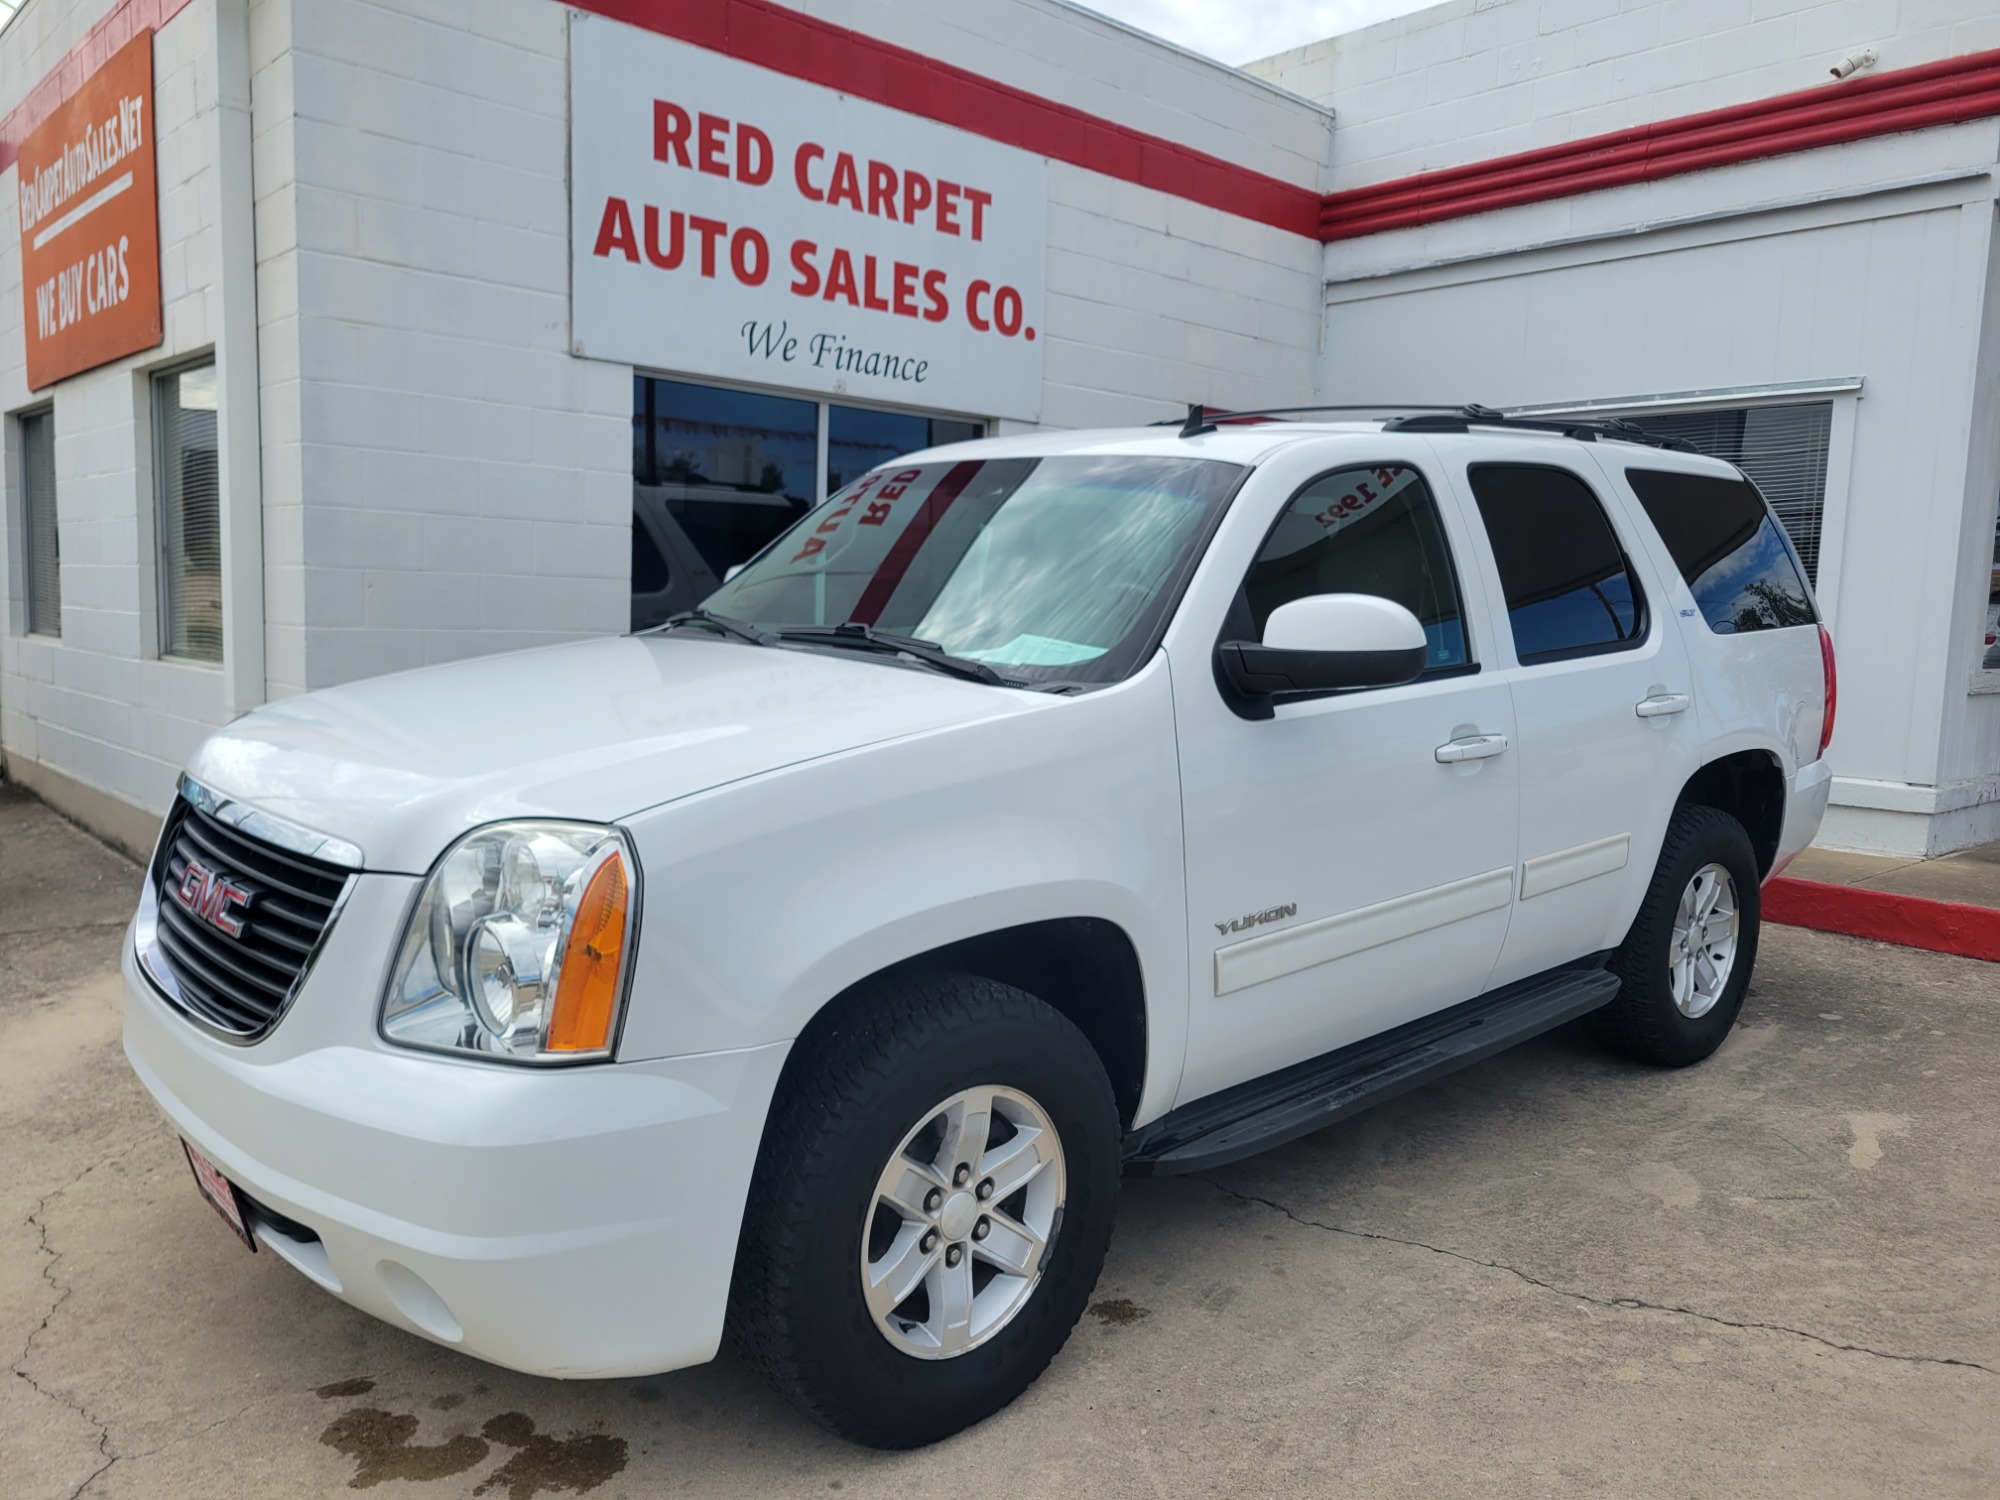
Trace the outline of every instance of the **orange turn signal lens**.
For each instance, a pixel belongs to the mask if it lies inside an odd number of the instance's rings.
[[[545,1051],[551,1053],[587,1053],[609,1051],[616,1017],[628,925],[629,885],[623,856],[614,849],[601,861],[587,882],[561,956],[558,985],[549,1019]]]

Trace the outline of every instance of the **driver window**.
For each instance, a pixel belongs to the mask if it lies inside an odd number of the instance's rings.
[[[1471,662],[1454,569],[1433,496],[1417,470],[1401,465],[1342,470],[1322,476],[1296,495],[1263,546],[1246,579],[1244,593],[1259,640],[1271,612],[1291,600],[1324,593],[1359,593],[1388,598],[1407,607],[1423,625],[1428,639],[1427,673],[1466,666]]]

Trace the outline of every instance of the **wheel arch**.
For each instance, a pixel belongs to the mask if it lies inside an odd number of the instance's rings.
[[[898,960],[851,983],[816,1012],[793,1045],[793,1057],[810,1055],[813,1037],[868,1003],[871,985],[885,976],[927,971],[968,973],[1018,988],[1041,999],[1076,1025],[1104,1063],[1124,1128],[1132,1126],[1145,1089],[1150,1042],[1145,986],[1138,948],[1120,924],[1101,917],[1067,917],[1027,922],[962,938]]]
[[[1747,749],[1723,755],[1704,763],[1684,785],[1676,806],[1695,804],[1713,807],[1736,818],[1748,834],[1757,859],[1760,878],[1769,876],[1777,856],[1783,829],[1786,801],[1786,778],[1782,762],[1775,750]]]

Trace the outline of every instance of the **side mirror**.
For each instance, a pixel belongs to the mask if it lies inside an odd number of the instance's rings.
[[[1401,684],[1417,679],[1424,667],[1429,642],[1422,625],[1406,607],[1382,597],[1358,594],[1326,594],[1294,600],[1275,609],[1266,623],[1262,642],[1228,641],[1218,647],[1224,672],[1241,692],[1255,696]]]

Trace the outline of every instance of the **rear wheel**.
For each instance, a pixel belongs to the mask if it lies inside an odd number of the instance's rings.
[[[931,973],[884,980],[805,1046],[774,1105],[744,1223],[731,1299],[731,1331],[748,1361],[813,1418],[844,1436],[878,1447],[903,1448],[936,1441],[998,1410],[1031,1384],[1067,1339],[1096,1281],[1108,1243],[1118,1180],[1120,1129],[1110,1087],[1096,1052],[1069,1021],[1024,991],[965,975]]]
[[[1758,866],[1747,833],[1736,819],[1715,808],[1686,803],[1676,811],[1640,912],[1608,967],[1623,981],[1618,997],[1591,1018],[1592,1033],[1608,1048],[1635,1059],[1663,1066],[1685,1066],[1706,1058],[1718,1048],[1736,1021],[1755,961],[1760,923]]]

